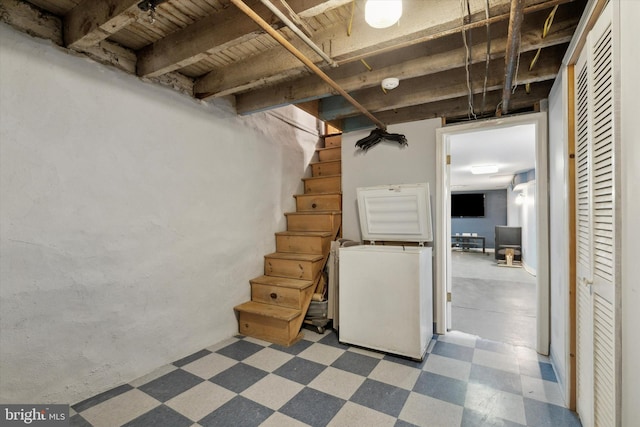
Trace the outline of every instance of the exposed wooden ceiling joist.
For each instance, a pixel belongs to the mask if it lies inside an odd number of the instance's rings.
[[[344,68],[339,70],[328,70],[327,74],[333,78],[347,91],[379,86],[384,78],[391,76],[404,80],[457,68],[464,67],[465,50],[461,47],[445,52],[427,55],[385,67],[368,71],[360,64],[351,68],[354,72],[350,75],[345,75]],[[326,85],[313,76],[307,76],[266,88],[237,95],[236,107],[239,114],[246,114],[283,105],[326,96],[328,92]],[[540,38],[540,25],[529,25],[522,34],[521,51],[526,52],[569,42],[578,20],[572,17],[562,22],[558,22],[554,33],[543,39]],[[491,40],[491,58],[496,59],[504,56],[507,43],[507,36]],[[482,41],[471,47],[471,63],[484,62],[486,57],[486,42]]]
[[[448,99],[431,103],[427,103],[416,106],[406,107],[377,112],[377,117],[389,125],[442,117],[450,121],[469,120],[468,107],[468,97],[464,96]],[[552,80],[532,84],[530,93],[526,93],[524,87],[519,86],[512,95],[511,101],[512,111],[518,111],[525,109],[532,111],[538,101],[546,98],[553,84]],[[354,116],[348,118],[332,121],[330,123],[346,131],[372,127],[371,123],[365,116]],[[502,99],[502,88],[488,92],[485,101],[488,110],[495,112]],[[479,105],[482,101],[482,93],[474,94],[473,103]]]
[[[459,31],[464,25],[458,2],[437,2],[413,1],[407,3],[401,25],[381,32],[368,26],[361,13],[354,15],[353,33],[348,37],[345,23],[338,23],[315,35],[314,40],[324,47],[325,52],[341,65],[395,49],[399,49],[429,40],[450,35],[452,31]],[[195,86],[196,96],[203,99],[213,96],[224,96],[242,91],[258,88],[305,72],[295,60],[279,55],[279,47],[250,58],[248,58],[222,70],[215,70],[197,80]],[[510,0],[498,0],[493,3],[490,13],[494,20],[507,20]],[[536,11],[545,0],[525,0],[530,12]],[[306,46],[296,45],[304,54],[313,58],[315,54]],[[476,25],[484,23],[484,12],[475,11]],[[554,3],[560,2],[569,0],[555,0]],[[269,80],[264,80],[264,76],[269,76]],[[453,3],[458,6],[452,8]]]
[[[94,46],[128,25],[135,20],[140,12],[137,6],[140,0],[105,0],[101,1],[85,0],[73,8],[64,18],[63,24],[64,40],[67,47],[80,50]]]
[[[138,6],[139,0],[1,0],[0,19],[19,30],[40,37],[141,78],[171,87],[200,99],[230,95],[238,112],[244,114],[311,99],[324,99],[317,114],[329,118],[344,118],[345,123],[357,121],[357,112],[343,107],[333,96],[337,91],[313,75],[227,0],[166,0],[156,7],[154,24]],[[413,117],[438,110],[440,115],[467,109],[465,94],[476,100],[483,86],[487,23],[491,30],[491,57],[487,109],[491,109],[497,86],[505,87],[505,70],[496,71],[501,60],[504,65],[510,38],[506,35],[512,0],[490,0],[489,20],[486,15],[487,0],[469,0],[469,9],[459,0],[403,0],[404,13],[398,25],[382,30],[370,28],[364,21],[363,0],[287,0],[314,42],[341,66],[332,70],[257,0],[246,0],[281,35],[307,56],[344,90],[385,123],[401,116]],[[545,90],[547,81],[552,81],[567,43],[575,29],[587,0],[516,0],[522,2],[523,14],[518,82],[531,81],[538,94]],[[384,96],[380,89],[380,80],[390,76],[401,78],[400,87]],[[470,91],[467,85],[462,30],[469,36]],[[541,36],[545,18],[555,5],[560,5],[553,24],[545,38]],[[513,109],[522,109],[521,105],[533,102],[534,96],[518,98],[519,88],[508,102]],[[541,59],[531,72],[526,70],[532,51],[543,48]],[[360,59],[372,64],[372,71],[367,71]],[[346,33],[354,10],[351,35]]]
[[[204,18],[180,31],[174,33],[143,49],[139,52],[138,67],[138,76],[156,76],[167,72],[176,70],[199,61],[205,57],[222,51],[228,47],[256,37],[264,32],[244,14],[233,6],[221,12]],[[323,0],[288,0],[288,3],[296,13],[309,16],[310,11],[319,10],[318,6],[324,4]],[[281,28],[282,24],[275,20],[272,13],[258,1],[247,2],[256,13],[276,27]]]
[[[469,88],[464,79],[466,71],[462,68],[445,71],[437,74],[419,77],[405,81],[397,88],[385,94],[379,87],[361,90],[353,92],[353,96],[366,108],[373,111],[379,111],[440,101],[451,98],[457,98],[469,93]],[[546,49],[536,67],[532,70],[524,69],[519,71],[515,81],[519,84],[523,84],[550,80],[554,79],[562,62],[555,54],[554,50],[561,50],[567,46],[557,46]],[[350,105],[344,102],[341,97],[335,96],[321,100],[320,111],[321,118],[330,121],[356,115],[357,111]],[[498,59],[491,61],[487,87],[488,91],[499,90],[503,85],[503,80],[501,74],[504,68],[504,61]],[[473,93],[482,93],[484,77],[484,64],[479,64],[470,70],[472,78],[471,89]],[[533,51],[522,55],[521,61],[526,62],[531,60],[534,55]]]

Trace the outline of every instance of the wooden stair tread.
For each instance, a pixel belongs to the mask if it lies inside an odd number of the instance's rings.
[[[288,322],[301,315],[301,311],[297,309],[288,308],[275,305],[259,303],[253,301],[249,301],[234,307],[234,310],[272,318]]]
[[[308,231],[283,231],[281,232],[276,232],[275,235],[278,236],[299,236],[320,237],[332,237],[333,233],[326,231],[328,232]]]
[[[342,196],[342,192],[340,191],[334,191],[330,192],[319,192],[315,193],[297,194],[293,196],[294,198],[301,197],[308,197],[329,196]]]
[[[297,253],[293,253],[275,252],[264,256],[266,258],[292,260],[306,261],[315,262],[323,259],[324,258],[322,254],[313,254]]]
[[[335,210],[337,211],[333,211],[327,210],[329,211],[305,211],[289,212],[284,214],[285,216],[290,215],[314,215],[333,214],[341,214],[341,211]]]
[[[255,284],[259,284],[289,288],[302,290],[308,287],[313,285],[313,281],[309,280],[303,280],[283,277],[279,277],[269,276],[263,275],[250,280],[250,283]]]
[[[308,164],[313,165],[325,165],[329,163],[340,163],[341,161],[341,159],[335,159],[333,160],[327,160],[323,161],[311,162]],[[329,147],[332,148],[336,148],[334,147]]]
[[[327,175],[308,177],[304,177],[303,176],[302,181],[317,180],[332,178],[337,178],[342,176],[339,174],[335,174],[333,175]]]

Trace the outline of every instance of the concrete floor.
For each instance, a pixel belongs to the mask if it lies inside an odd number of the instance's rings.
[[[452,329],[471,334],[487,339],[535,349],[536,331],[536,278],[528,273],[522,268],[513,268],[497,265],[493,253],[483,254],[479,252],[453,250],[452,257]]]

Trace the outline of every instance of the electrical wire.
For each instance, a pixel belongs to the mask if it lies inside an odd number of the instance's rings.
[[[512,95],[516,90],[518,85],[517,81],[518,79],[519,65],[521,53],[520,46],[521,48],[521,34],[519,34],[518,37],[519,38],[518,45],[518,53],[515,72],[514,79],[512,85]]]
[[[352,27],[354,16],[356,1],[354,0],[352,3],[351,14],[347,30],[347,36],[351,36],[352,31]],[[360,59],[360,62],[365,66],[368,71],[372,71],[372,68],[364,59]],[[386,95],[387,91],[383,88],[382,88],[383,91]]]
[[[550,30],[552,24],[557,10],[560,5],[555,5],[545,21],[541,38],[544,39],[547,35]],[[541,53],[542,48],[538,48],[537,52],[531,62],[529,68],[530,72],[536,64],[538,60]],[[526,83],[526,94],[530,93],[530,83]]]
[[[354,0],[352,4],[351,14],[350,19],[348,25],[347,32],[347,36],[351,36],[353,20],[354,19],[355,5],[356,1]]]

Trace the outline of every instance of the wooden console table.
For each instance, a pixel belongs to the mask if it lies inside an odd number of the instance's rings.
[[[471,246],[473,244],[475,248],[475,243],[472,243],[472,241],[481,241],[482,245],[482,252],[485,253],[485,237],[481,236],[459,235],[452,235],[451,238],[452,245],[457,244],[461,246],[464,251],[465,247],[468,250]]]

